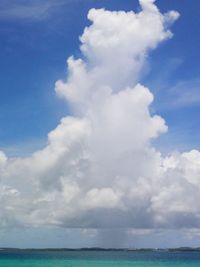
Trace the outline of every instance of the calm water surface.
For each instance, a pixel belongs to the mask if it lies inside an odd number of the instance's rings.
[[[171,266],[177,267],[181,266],[184,267],[188,266],[193,267],[200,267],[200,253],[196,252],[127,252],[120,251],[116,252],[104,251],[74,251],[70,252],[54,251],[49,252],[45,251],[20,251],[16,252],[4,251],[0,251],[0,267],[154,267],[173,267]]]

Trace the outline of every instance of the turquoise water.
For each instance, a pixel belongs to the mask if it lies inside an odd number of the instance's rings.
[[[65,252],[61,251],[53,251],[49,252],[45,251],[15,251],[11,252],[5,251],[0,251],[0,267],[154,267],[152,266],[159,267],[188,267],[186,266],[195,267],[200,267],[200,253],[194,252],[128,252],[118,251],[114,252],[108,251],[69,251]]]

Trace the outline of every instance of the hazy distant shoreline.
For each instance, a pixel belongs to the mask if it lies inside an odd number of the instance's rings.
[[[189,247],[170,248],[165,248],[167,249],[161,248],[131,248],[133,249],[127,248],[101,248],[97,247],[85,248],[12,248],[2,247],[1,249],[0,247],[0,252],[3,251],[118,251],[137,252],[200,252],[200,247],[195,248]]]

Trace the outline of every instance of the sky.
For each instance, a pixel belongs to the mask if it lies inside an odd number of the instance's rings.
[[[199,246],[200,186],[200,145],[199,140],[200,126],[200,92],[199,63],[200,53],[198,48],[200,19],[198,12],[200,5],[197,1],[175,0],[171,1],[159,0],[155,1],[149,0],[91,0],[9,1],[0,0],[0,9],[0,170],[0,247],[81,247],[85,246],[120,247],[158,247]]]

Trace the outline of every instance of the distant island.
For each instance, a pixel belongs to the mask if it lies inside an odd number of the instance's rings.
[[[137,252],[200,252],[200,247],[192,248],[194,247],[188,247],[168,248],[105,248],[97,247],[73,248],[14,248],[2,247],[1,249],[0,247],[0,252],[7,251],[53,251],[51,252],[56,251],[118,251]]]

